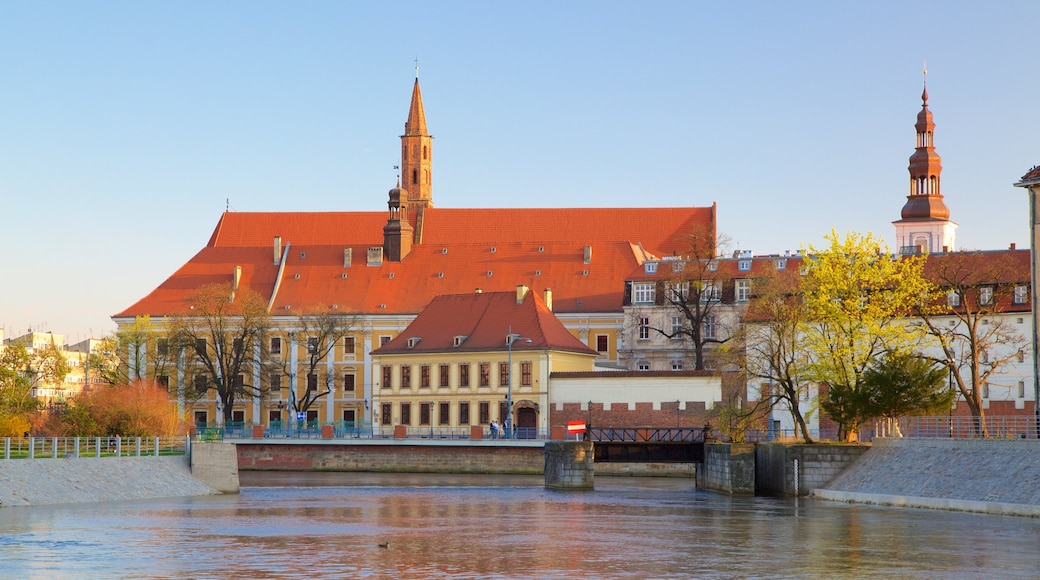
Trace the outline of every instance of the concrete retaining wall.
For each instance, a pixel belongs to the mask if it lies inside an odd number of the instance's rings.
[[[194,477],[222,493],[238,493],[240,488],[238,473],[238,458],[235,444],[230,443],[209,442],[205,443],[195,443],[191,449],[191,472]]]
[[[815,497],[830,500],[1016,515],[1040,516],[1040,440],[1024,440],[875,439],[871,449],[832,482],[814,493]]]
[[[218,493],[215,489],[192,477],[187,458],[183,456],[169,457],[126,457],[0,460],[0,507],[135,500],[156,498],[210,495]]]
[[[702,469],[697,471],[696,480],[696,487],[736,495],[753,495],[755,491],[755,446],[750,444],[710,443],[705,445],[705,461]]]
[[[871,447],[867,445],[851,444],[823,444],[770,443],[757,445],[755,451],[755,493],[788,496],[806,496],[815,490],[826,486]]]

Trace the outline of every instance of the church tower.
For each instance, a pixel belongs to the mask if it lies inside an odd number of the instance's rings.
[[[418,77],[416,74],[408,117],[401,140],[401,153],[402,187],[408,191],[407,204],[410,210],[419,210],[433,206],[432,193],[432,136],[428,134]]]
[[[918,113],[916,125],[917,141],[915,152],[909,157],[910,192],[901,212],[901,219],[895,222],[897,246],[901,254],[951,252],[955,250],[955,231],[958,225],[950,220],[950,212],[944,203],[941,191],[941,159],[935,150],[933,139],[935,125],[931,112],[928,108],[928,96],[925,77],[924,89],[922,95],[922,110]]]

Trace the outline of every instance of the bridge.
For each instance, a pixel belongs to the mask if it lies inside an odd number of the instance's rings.
[[[594,427],[586,431],[586,439],[594,442],[595,462],[619,462],[704,463],[704,445],[708,431],[704,428],[632,428]]]

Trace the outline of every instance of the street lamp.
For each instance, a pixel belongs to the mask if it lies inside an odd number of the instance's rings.
[[[510,324],[506,338],[507,350],[507,397],[506,395],[507,409],[506,422],[503,426],[505,431],[505,436],[507,439],[512,438],[512,411],[511,378],[512,370],[511,359],[512,345],[514,341],[522,339],[528,344],[532,342],[530,338],[524,338],[517,334],[512,333]]]

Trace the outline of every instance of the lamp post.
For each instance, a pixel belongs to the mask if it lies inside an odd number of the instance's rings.
[[[511,356],[513,341],[524,338],[517,334],[512,333],[510,324],[506,338],[507,350],[507,393],[506,397],[507,407],[507,412],[503,428],[505,432],[505,438],[509,439],[512,438],[512,410],[511,377],[512,373]],[[529,339],[524,339],[528,344],[532,341]]]

